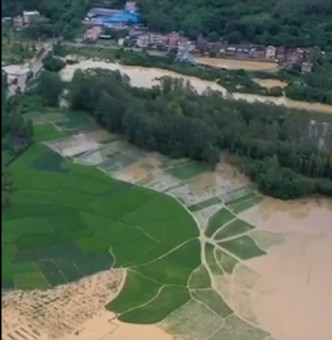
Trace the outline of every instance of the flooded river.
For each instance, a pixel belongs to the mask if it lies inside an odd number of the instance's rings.
[[[85,70],[91,68],[100,68],[112,70],[118,70],[122,73],[127,75],[130,79],[131,85],[137,87],[145,87],[149,88],[159,83],[157,79],[164,76],[168,76],[188,80],[195,89],[200,94],[209,88],[215,91],[220,91],[224,96],[228,92],[225,88],[212,81],[203,80],[198,78],[179,74],[179,73],[157,68],[151,68],[136,66],[129,66],[103,61],[90,60],[82,60],[76,64],[72,65],[67,65],[61,72],[61,76],[64,81],[69,81],[71,80],[76,69],[80,69]],[[242,93],[232,93],[233,98],[236,100],[244,100],[248,102],[269,102],[278,105],[283,105],[289,108],[303,109],[310,111],[315,111],[327,113],[332,113],[332,105],[317,103],[311,103],[293,100],[283,97],[273,97]]]

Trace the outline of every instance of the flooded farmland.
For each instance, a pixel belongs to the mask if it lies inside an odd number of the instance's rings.
[[[80,69],[85,70],[91,68],[101,68],[111,70],[113,71],[118,70],[129,77],[131,85],[135,87],[143,87],[150,88],[159,83],[158,78],[166,76],[188,80],[195,89],[200,94],[209,88],[215,91],[218,91],[225,95],[230,93],[225,88],[212,81],[203,80],[196,77],[187,76],[167,70],[155,68],[149,68],[137,66],[128,66],[110,62],[87,59],[79,61],[77,64],[71,65],[67,65],[61,72],[61,78],[65,81],[69,81],[71,80],[76,69]],[[332,105],[317,103],[312,103],[288,99],[285,96],[279,97],[266,96],[233,92],[235,93],[231,93],[231,97],[236,100],[243,100],[249,102],[262,102],[271,103],[277,105],[282,105],[286,107],[326,113],[332,113]]]
[[[253,81],[262,87],[264,87],[268,89],[275,87],[285,88],[287,85],[287,83],[283,81],[276,79],[264,79],[254,78]]]
[[[215,276],[213,286],[221,295],[238,316],[268,331],[274,340],[298,340],[313,339],[322,340],[329,339],[332,334],[332,324],[330,318],[332,314],[332,272],[330,262],[332,255],[332,200],[322,199],[309,199],[287,202],[265,197],[262,202],[238,214],[240,218],[256,227],[248,234],[266,254],[238,264],[231,275]],[[118,141],[94,150],[99,156],[93,155],[90,147],[86,157],[80,153],[77,157],[72,155],[77,162],[88,162],[88,158],[100,161],[96,165],[102,168],[113,177],[148,187],[171,195],[177,198],[187,206],[192,206],[201,202],[212,202],[194,213],[202,229],[206,228],[207,221],[222,205],[221,201],[229,194],[247,188],[250,182],[222,159],[215,172],[196,169],[194,175],[189,174],[187,178],[183,178],[183,173],[168,169],[188,169],[188,159],[172,160],[157,153],[147,153],[127,144],[123,141]],[[112,159],[112,165],[105,160]],[[89,144],[91,136],[87,135]]]
[[[247,221],[254,224],[261,233],[275,233],[283,236],[283,242],[270,249],[267,256],[258,258],[248,261],[248,265],[260,275],[259,281],[252,291],[252,302],[255,313],[259,322],[264,328],[269,330],[276,340],[319,339],[323,340],[331,338],[332,332],[331,316],[332,312],[332,271],[330,262],[332,257],[332,200],[318,199],[301,200],[292,202],[284,202],[268,198],[260,204],[248,210],[240,216]]]
[[[234,323],[233,333],[242,328],[255,335],[254,340],[329,340],[332,334],[331,316],[332,312],[332,272],[331,268],[332,248],[332,200],[315,198],[287,202],[265,197],[258,193],[250,181],[227,162],[227,157],[222,155],[216,171],[212,172],[203,164],[186,159],[171,159],[156,152],[147,152],[127,143],[123,138],[93,125],[65,138],[45,142],[51,149],[77,163],[98,167],[102,171],[112,177],[168,194],[176,198],[194,217],[200,229],[199,238],[203,246],[207,241],[215,247],[214,255],[217,260],[218,242],[205,235],[210,219],[223,209],[227,209],[235,216],[231,223],[242,220],[250,225],[249,229],[241,231],[240,236],[231,234],[226,242],[252,240],[252,246],[260,250],[259,255],[249,259],[233,258],[233,267],[220,273],[211,273],[211,292],[217,292],[233,312],[223,319],[225,326],[218,340],[231,338],[227,332]],[[115,298],[124,285],[126,268],[106,271],[74,283],[43,291],[37,290],[29,292],[17,291],[2,296],[3,324],[6,330],[3,340],[18,339],[20,335],[37,340],[55,339],[68,340],[80,339],[85,340],[182,340],[207,338],[210,326],[220,328],[220,319],[214,319],[209,310],[194,300],[186,304],[161,322],[151,325],[128,324],[120,321],[114,313],[106,311],[105,304]],[[44,123],[59,124],[59,130],[68,116],[42,113]],[[201,332],[202,337],[189,337],[193,332]],[[183,331],[179,336],[174,330],[174,326]],[[209,263],[205,260],[204,265],[209,268]]]
[[[217,68],[221,68],[233,70],[240,69],[251,71],[272,71],[277,69],[279,65],[273,62],[268,62],[241,60],[230,59],[218,58],[204,57],[194,58],[198,64],[206,65]]]

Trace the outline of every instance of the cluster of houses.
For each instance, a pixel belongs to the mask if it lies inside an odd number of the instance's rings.
[[[194,62],[193,55],[216,57],[240,60],[249,60],[265,62],[275,62],[290,68],[297,66],[301,67],[302,72],[311,72],[313,67],[311,59],[312,54],[310,49],[277,47],[271,45],[267,46],[251,44],[231,44],[226,41],[221,40],[216,42],[210,42],[202,36],[199,36],[196,41],[191,41],[182,34],[175,32],[167,34],[152,32],[146,27],[141,22],[140,14],[135,1],[127,1],[123,9],[102,8],[96,7],[89,9],[83,22],[85,26],[84,41],[89,42],[95,42],[99,39],[111,39],[114,35],[109,33],[122,31],[126,32],[126,37],[119,40],[119,44],[127,43],[130,46],[134,46],[138,48],[165,51],[176,51],[178,60],[190,62]],[[44,20],[38,11],[23,11],[22,15],[12,18],[14,27],[19,28],[27,27],[32,23],[39,20]]]
[[[313,67],[310,49],[276,47],[272,45],[267,46],[251,44],[231,44],[226,41],[221,40],[216,42],[210,42],[201,36],[198,37],[196,41],[191,41],[182,34],[175,32],[167,34],[152,32],[146,27],[140,23],[140,15],[136,3],[132,1],[128,1],[123,10],[104,8],[93,8],[89,10],[84,21],[86,28],[83,39],[87,42],[95,42],[99,39],[110,39],[114,37],[109,32],[126,31],[126,39],[118,39],[121,45],[125,42],[130,46],[134,46],[139,48],[163,51],[176,51],[178,60],[190,62],[194,62],[193,55],[217,57],[240,60],[248,60],[266,62],[275,62],[290,68],[300,65],[302,72],[311,72]]]
[[[266,62],[275,62],[292,69],[296,65],[300,65],[302,72],[311,72],[313,67],[311,60],[312,58],[312,49],[276,47],[272,45],[264,46],[265,45],[247,44],[231,44],[226,41],[220,41],[213,43],[209,42],[200,36],[197,40],[196,51],[201,55],[205,55],[241,60],[250,60]]]

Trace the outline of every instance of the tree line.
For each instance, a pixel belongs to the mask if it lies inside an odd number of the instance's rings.
[[[21,15],[24,10],[38,10],[47,20],[38,21],[30,25],[26,31],[34,38],[47,38],[57,36],[61,36],[67,39],[73,39],[76,33],[82,25],[81,22],[92,2],[91,0],[28,0],[30,1],[22,0],[2,0],[2,16],[12,16]]]
[[[2,122],[1,126],[2,146],[2,208],[6,207],[10,204],[12,193],[15,187],[14,184],[13,179],[8,168],[9,163],[27,147],[33,142],[33,128],[32,121],[30,120],[25,121],[19,109],[22,95],[16,95],[8,98],[7,93],[8,89],[7,82],[7,76],[5,72],[2,72],[2,107],[1,114]]]
[[[143,18],[151,29],[167,32],[182,30],[191,37],[195,37],[201,33],[213,40],[222,37],[233,43],[244,41],[267,45],[269,44],[291,46],[312,46],[317,45],[325,49],[332,49],[332,2],[323,0],[282,1],[276,0],[239,0],[235,1],[229,0],[197,0],[193,1],[181,0],[139,0]],[[119,0],[115,2],[123,4],[126,0]]]
[[[236,156],[236,164],[257,183],[259,188],[266,194],[284,199],[294,198],[316,193],[332,196],[332,126],[325,123],[313,123],[310,117],[304,112],[259,103],[249,104],[245,102],[225,99],[218,93],[208,91],[200,97],[188,82],[181,79],[163,78],[160,85],[150,89],[130,88],[129,79],[119,73],[102,70],[76,70],[69,91],[69,101],[72,109],[86,111],[94,117],[97,123],[109,130],[124,135],[129,142],[149,151],[155,150],[172,157],[186,157],[207,162],[213,168],[217,165],[221,149]]]

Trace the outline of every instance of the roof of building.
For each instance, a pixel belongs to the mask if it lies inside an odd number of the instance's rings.
[[[29,15],[27,16],[32,15],[40,15],[40,13],[36,10],[32,11],[23,11],[23,15]]]

